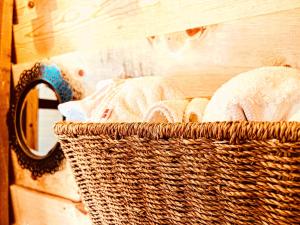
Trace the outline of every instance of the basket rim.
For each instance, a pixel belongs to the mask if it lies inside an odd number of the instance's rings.
[[[65,137],[94,136],[105,135],[112,139],[122,139],[131,136],[138,136],[139,138],[160,139],[178,138],[189,139],[197,139],[202,138],[213,139],[221,141],[239,142],[245,140],[249,140],[266,141],[272,139],[276,139],[282,142],[296,142],[300,140],[300,122],[289,122],[285,121],[275,122],[234,121],[226,122],[185,123],[148,123],[144,122],[132,123],[106,123],[84,122],[70,122],[62,121],[55,124],[54,129],[56,135],[60,138]]]

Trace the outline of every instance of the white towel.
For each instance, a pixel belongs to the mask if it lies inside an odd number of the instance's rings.
[[[219,88],[215,93],[207,106],[204,114],[203,121],[233,121],[237,120],[260,121],[273,121],[290,120],[294,114],[300,110],[300,71],[296,69],[285,67],[263,67],[239,75],[233,78]]]
[[[59,110],[61,114],[65,116],[67,121],[77,121],[86,122],[90,120],[91,118],[92,112],[99,102],[102,102],[104,98],[112,92],[117,86],[121,84],[124,80],[120,79],[107,79],[109,80],[104,80],[99,82],[96,87],[97,91],[91,95],[81,100],[76,101],[72,101],[61,104],[58,105],[58,110]]]
[[[97,91],[92,95],[82,100],[78,101],[61,104],[59,107],[60,112],[70,120],[96,122],[141,122],[145,113],[153,104],[163,100],[174,99],[184,99],[184,94],[175,87],[172,84],[162,77],[149,76],[123,80],[118,79],[116,80],[108,80],[100,82],[97,86]]]

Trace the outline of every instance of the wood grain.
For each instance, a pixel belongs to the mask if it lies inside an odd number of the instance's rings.
[[[61,54],[72,51],[92,49],[118,45],[124,41],[136,39],[183,30],[200,26],[204,26],[254,16],[298,8],[300,7],[300,0],[260,0],[259,2],[250,0],[215,0],[211,1],[199,0],[191,0],[187,1],[175,0],[147,1],[148,5],[143,0],[117,1],[78,1],[65,0],[61,1],[40,1],[36,1],[36,7],[29,9],[26,8],[26,3],[18,3],[18,15],[19,24],[14,26],[17,61],[18,63],[32,61],[43,58]]]
[[[154,48],[153,52],[158,52],[159,60],[165,67],[167,73],[172,73],[171,71],[181,70],[182,72],[190,70],[196,70],[203,67],[217,66],[232,67],[247,67],[254,68],[263,66],[290,65],[290,66],[300,68],[300,30],[300,9],[296,9],[277,13],[254,17],[229,22],[206,27],[205,32],[198,37],[189,40],[181,33],[157,36],[152,41]]]
[[[207,82],[200,94],[209,97],[223,82],[239,73],[258,67],[287,65],[300,69],[300,28],[300,8],[277,13],[243,19],[209,26],[200,32],[193,34],[184,31],[155,36],[147,39],[143,38],[125,43],[118,47],[113,48],[107,47],[92,51],[74,52],[49,58],[49,60],[62,65],[74,78],[83,83],[87,90],[93,90],[96,83],[100,80],[117,77],[158,76],[197,76]],[[15,84],[22,70],[29,67],[34,63],[24,63],[13,66]],[[79,69],[84,71],[83,78],[78,75]],[[195,95],[195,91],[200,90],[191,88],[191,95]]]
[[[41,177],[36,179],[37,180],[32,179],[30,171],[21,168],[17,161],[17,158],[15,152],[12,152],[12,161],[14,176],[15,184],[28,188],[42,192],[61,197],[71,200],[75,202],[80,202],[80,197],[77,186],[75,180],[71,171],[70,165],[65,161],[62,165],[61,169],[57,172],[53,174],[49,175],[45,175]]]
[[[38,124],[39,120],[38,115],[39,101],[38,103],[39,98],[39,94],[38,89],[33,89],[28,93],[24,104],[26,104],[24,111],[26,111],[25,126],[26,127],[22,127],[23,132],[25,129],[25,139],[28,146],[34,151],[38,151]]]
[[[10,60],[11,52],[12,30],[12,24],[13,0],[1,0],[0,3],[0,122],[1,126],[0,139],[0,225],[9,225],[9,143],[8,128],[6,124],[7,113],[9,108],[10,86],[11,64],[11,58]]]
[[[88,51],[74,52],[51,58],[66,67],[74,76],[80,80],[84,80],[88,83],[95,83],[97,80],[119,76],[162,75],[171,75],[179,72],[189,74],[189,71],[205,70],[209,71],[210,68],[219,67],[231,68],[236,67],[254,68],[262,66],[266,66],[283,65],[287,64],[293,67],[300,67],[300,46],[296,43],[300,43],[300,9],[296,9],[287,11],[244,19],[205,27],[205,31],[195,37],[189,37],[185,31],[162,35],[157,35],[152,38],[135,40],[128,42],[122,42],[122,45],[117,47],[104,47],[98,50]],[[34,63],[18,64],[15,69],[19,72],[28,65]],[[85,77],[78,77],[78,69],[85,69]]]
[[[157,35],[149,39],[144,38],[124,43],[118,47],[104,47],[98,50],[74,52],[49,58],[52,61],[59,63],[69,71],[71,75],[86,85],[86,90],[93,90],[93,86],[100,80],[116,77],[131,77],[153,75],[165,76],[182,75],[225,74],[233,76],[240,72],[263,66],[270,66],[289,65],[293,67],[300,68],[300,24],[300,9],[296,9],[276,13],[237,20],[205,27],[205,29],[194,36],[184,31],[161,35]],[[19,75],[24,68],[28,68],[34,63],[24,63],[13,66],[15,83]],[[84,71],[83,77],[78,76],[79,69]]]
[[[79,208],[78,210],[77,204],[69,200],[45,194],[32,190],[21,187],[13,184],[10,188],[11,192],[12,200],[13,211],[16,224],[21,225],[60,225],[64,224],[81,225],[91,225],[91,222],[87,214],[83,213]]]

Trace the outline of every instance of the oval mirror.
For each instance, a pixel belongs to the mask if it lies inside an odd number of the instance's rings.
[[[33,178],[36,178],[46,173],[52,173],[57,171],[64,156],[53,130],[54,123],[64,119],[57,109],[58,104],[71,100],[80,99],[82,92],[82,88],[75,84],[73,88],[69,83],[73,81],[68,77],[54,64],[45,64],[37,63],[31,69],[23,71],[21,75],[18,83],[15,88],[14,94],[11,98],[12,100],[8,122],[11,129],[10,138],[10,145],[17,155],[19,164],[23,167],[30,170]]]
[[[21,112],[20,117],[21,117],[20,124],[22,135],[29,150],[28,154],[33,154],[33,157],[39,158],[47,156],[52,149],[54,149],[57,142],[57,139],[53,131],[53,124],[63,119],[57,108],[59,100],[55,92],[47,85],[43,83],[40,83],[30,89],[25,98],[22,104]]]

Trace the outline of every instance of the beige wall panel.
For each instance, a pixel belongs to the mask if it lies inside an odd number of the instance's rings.
[[[208,81],[200,95],[209,96],[225,81],[241,72],[263,66],[270,66],[289,65],[293,67],[300,68],[300,19],[300,8],[276,13],[260,16],[199,28],[195,35],[191,36],[185,31],[162,35],[158,35],[148,39],[144,38],[137,40],[125,42],[117,47],[105,47],[91,51],[79,51],[48,58],[52,61],[58,63],[76,79],[84,84],[87,90],[93,90],[93,86],[100,80],[116,77],[144,76],[148,75],[171,76],[178,75],[182,76],[193,75]],[[15,84],[23,69],[30,67],[34,63],[17,64],[13,68]],[[85,71],[84,77],[77,76],[80,69]]]
[[[12,151],[12,163],[14,174],[14,183],[20,186],[28,188],[53,195],[63,197],[70,200],[78,202],[80,201],[80,197],[77,185],[71,171],[70,165],[64,161],[62,164],[62,168],[54,174],[47,174],[40,177],[35,180],[31,178],[31,171],[24,169],[22,169],[17,161],[16,153]]]
[[[298,8],[300,7],[300,0],[262,0],[258,1],[248,0],[212,0],[214,1],[194,0],[185,1],[181,0],[159,0],[147,1],[143,0],[117,1],[100,1],[96,0],[88,1],[73,1],[69,0],[51,1],[35,1],[35,6],[31,8],[28,7],[28,2],[24,0],[18,0],[17,5],[18,24],[14,26],[15,41],[17,60],[18,63],[31,61],[76,50],[82,50],[99,48],[110,45],[117,45],[123,41],[142,38],[153,35],[163,34],[187,29],[195,27],[221,23],[248,17],[260,15]]]
[[[91,225],[91,222],[87,214],[80,209],[77,204],[69,200],[45,194],[15,185],[10,186],[12,201],[12,208],[14,216],[15,221],[14,222],[19,225],[60,225],[64,224],[77,225]]]

